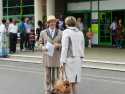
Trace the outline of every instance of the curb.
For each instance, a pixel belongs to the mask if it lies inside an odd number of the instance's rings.
[[[114,62],[113,64],[113,61],[105,61],[91,60],[85,60],[85,63],[83,64],[82,65],[83,68],[87,68],[98,69],[107,70],[116,71],[125,72],[125,63],[123,62]]]
[[[120,62],[112,61],[108,61],[104,60],[106,61],[102,60],[91,60],[93,59],[89,60],[86,59],[83,61],[88,62],[93,63],[91,62],[95,63],[99,63],[110,64],[121,65],[125,65],[125,62]]]
[[[118,71],[125,71],[125,63],[121,62],[114,62],[113,64],[113,61],[108,61],[94,60],[89,60],[85,59],[84,61],[86,62],[82,64],[82,68],[86,68],[99,69],[107,70]],[[43,64],[43,62],[41,61],[36,61],[24,60],[18,59],[4,58],[0,58],[1,61],[6,61],[19,62],[30,63],[39,64]],[[33,56],[27,56],[30,57],[35,57]],[[43,58],[41,57],[36,57],[39,58]],[[20,56],[22,55],[17,55]],[[14,56],[16,56],[15,54]]]
[[[35,58],[42,59],[42,56],[38,56],[26,55],[10,55],[10,57],[18,57],[31,58]]]
[[[42,64],[42,61],[36,61],[24,60],[16,59],[4,58],[0,58],[1,61],[7,61],[20,62],[29,63]]]

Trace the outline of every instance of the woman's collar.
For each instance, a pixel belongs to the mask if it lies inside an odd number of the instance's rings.
[[[76,27],[67,27],[67,29],[69,29],[73,30],[78,31],[78,28]]]

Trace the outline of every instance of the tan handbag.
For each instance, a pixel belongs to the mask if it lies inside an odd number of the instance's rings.
[[[66,72],[63,70],[60,71],[61,76],[59,80],[55,82],[54,89],[52,90],[52,94],[70,94],[71,92],[71,85],[69,81],[67,79]],[[63,76],[65,76],[63,74],[65,73],[66,79],[65,81]]]

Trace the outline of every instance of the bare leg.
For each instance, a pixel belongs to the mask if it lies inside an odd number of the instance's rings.
[[[79,83],[72,83],[71,86],[72,84],[72,89],[71,94],[80,94],[79,91]]]

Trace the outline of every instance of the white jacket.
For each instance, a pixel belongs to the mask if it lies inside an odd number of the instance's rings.
[[[63,31],[62,40],[62,48],[60,62],[61,64],[65,63],[65,68],[67,79],[72,82],[75,82],[76,80],[76,76],[77,78],[77,82],[81,81],[80,80],[81,69],[81,65],[83,61],[84,57],[84,37],[82,32],[80,31],[75,27],[68,27],[67,29]],[[69,43],[71,47],[70,50],[72,50],[72,53],[68,54],[69,48]],[[69,39],[71,39],[71,43],[70,44]]]

